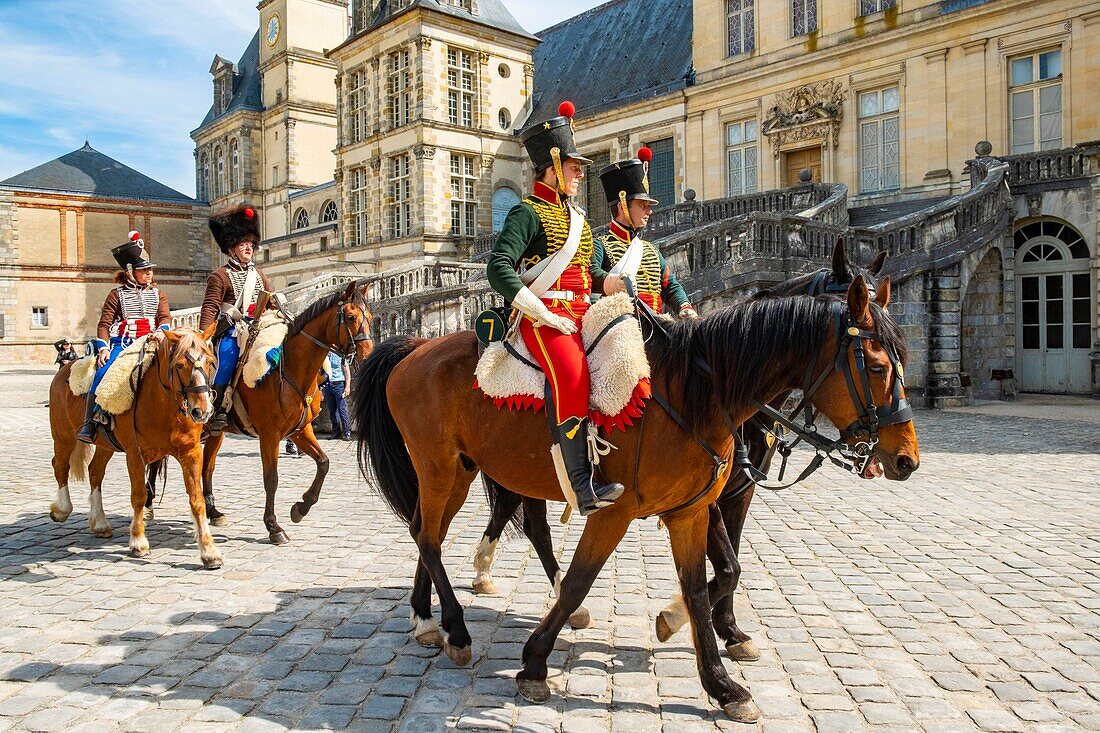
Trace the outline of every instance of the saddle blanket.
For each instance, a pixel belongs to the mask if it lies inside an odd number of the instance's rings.
[[[634,304],[627,295],[622,293],[602,298],[589,308],[582,321],[581,337],[586,350],[591,380],[590,417],[593,423],[609,432],[616,428],[625,431],[643,412],[646,400],[651,396],[649,363],[646,357],[642,333],[634,314]],[[489,345],[477,364],[475,386],[499,408],[545,410],[545,377],[542,372],[514,357],[501,342]],[[516,336],[509,342],[515,351],[532,364],[537,364],[520,337]],[[629,316],[614,324],[601,339],[601,333],[620,316]]]
[[[288,324],[278,311],[269,310],[262,315],[259,322],[259,329],[251,351],[248,355],[240,378],[247,387],[253,388],[270,372],[279,365],[283,354],[283,343],[288,332]],[[248,328],[243,324],[239,324],[237,330],[238,343],[243,353],[248,341]]]
[[[110,366],[100,383],[96,395],[96,402],[107,413],[117,415],[128,411],[132,406],[134,398],[134,388],[137,375],[138,361],[142,347],[149,336],[142,336],[122,351]],[[69,386],[75,396],[84,395],[90,390],[95,374],[95,356],[85,356],[72,364],[69,379]],[[151,348],[145,353],[144,369],[149,369],[157,348]]]

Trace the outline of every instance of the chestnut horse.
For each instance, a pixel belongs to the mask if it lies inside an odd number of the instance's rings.
[[[755,661],[761,656],[752,639],[737,626],[733,605],[733,594],[739,583],[741,568],[738,558],[741,537],[756,484],[746,471],[736,471],[725,485],[717,502],[711,508],[707,553],[716,573],[708,585],[715,631],[725,644],[727,654],[733,661]],[[519,496],[483,474],[483,481],[491,509],[490,521],[477,547],[474,560],[475,577],[471,589],[478,594],[494,594],[496,589],[491,574],[497,543],[510,523],[528,538],[556,592],[562,574],[553,549],[545,501]],[[870,290],[875,291],[888,253],[880,252],[866,269],[850,263],[842,238],[833,248],[831,267],[796,277],[755,294],[754,298],[845,292],[856,275],[862,275]],[[754,421],[742,431],[750,463],[760,471],[767,473],[779,443],[773,440],[770,444],[762,423]],[[688,622],[682,599],[678,598],[657,618],[657,636],[660,641],[666,641]],[[585,628],[591,623],[591,615],[583,605],[568,620],[573,628]],[[787,398],[784,393],[771,405],[778,409]],[[417,640],[428,645],[436,640],[433,635]]]
[[[615,440],[618,446],[599,465],[606,479],[623,483],[628,490],[615,504],[589,517],[554,605],[526,643],[518,683],[520,695],[536,703],[548,700],[547,659],[563,624],[579,606],[632,520],[659,514],[665,522],[689,615],[702,685],[732,719],[746,722],[760,718],[749,692],[732,681],[722,665],[710,623],[705,564],[708,512],[730,473],[734,430],[758,410],[756,404],[798,387],[808,372],[814,379],[809,400],[834,424],[854,428],[849,441],[872,444],[888,478],[905,479],[919,466],[918,446],[912,421],[878,420],[898,408],[905,394],[897,375],[905,359],[904,337],[884,310],[890,289],[880,289],[873,304],[862,277],[855,278],[844,301],[809,297],[764,299],[736,304],[697,321],[667,325],[667,339],[650,339],[647,348],[655,390],[662,390],[690,433],[664,411],[650,409],[643,420]],[[441,545],[479,470],[528,497],[564,501],[550,458],[550,437],[543,418],[532,413],[501,411],[472,387],[478,352],[475,334],[466,331],[434,339],[395,338],[378,347],[358,372],[355,402],[361,469],[372,468],[377,487],[396,514],[408,522],[420,554],[416,575],[428,574],[440,598],[444,653],[460,666],[471,661],[471,639],[441,557]],[[413,620],[418,626],[431,620],[430,599],[412,596]]]
[[[317,502],[329,467],[329,460],[313,432],[312,422],[320,412],[323,403],[317,381],[322,364],[330,350],[348,357],[366,358],[372,347],[368,329],[371,318],[362,283],[353,281],[344,289],[336,289],[319,297],[291,322],[283,344],[284,352],[278,368],[252,388],[240,383],[236,390],[259,441],[266,498],[263,520],[273,544],[284,544],[290,540],[277,521],[274,502],[278,484],[278,462],[282,440],[289,437],[303,453],[313,458],[316,464],[315,477],[309,488],[291,510],[292,521],[299,522]],[[207,514],[215,526],[224,526],[228,519],[214,504],[213,479],[217,456],[223,441],[223,435],[208,436],[203,449],[202,482]],[[231,412],[229,432],[244,433]],[[158,467],[152,467],[148,478],[150,484],[155,483]]]
[[[173,456],[181,466],[203,567],[210,569],[221,567],[222,559],[210,534],[200,484],[202,426],[214,413],[208,384],[215,367],[215,355],[208,342],[214,328],[202,333],[187,329],[166,332],[164,340],[156,347],[154,358],[137,385],[132,409],[115,417],[114,434],[125,451],[131,487],[132,518],[129,547],[135,557],[149,554],[149,543],[145,535],[144,510],[146,496],[145,475],[146,465]],[[53,467],[58,487],[57,500],[49,507],[52,520],[63,523],[73,511],[68,488],[69,481],[88,478],[90,487],[89,527],[97,537],[110,537],[112,530],[103,512],[101,489],[106,466],[116,451],[99,431],[90,464],[86,463],[92,447],[76,441],[75,433],[84,420],[85,395],[73,395],[68,383],[71,365],[66,365],[57,372],[50,387],[50,423],[54,446]]]

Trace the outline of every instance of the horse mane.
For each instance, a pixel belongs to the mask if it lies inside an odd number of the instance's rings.
[[[334,306],[342,297],[348,286],[344,285],[336,287],[329,291],[324,293],[312,302],[288,324],[287,338],[300,332],[309,323],[320,315]],[[355,284],[353,303],[362,308],[365,314],[368,310],[366,300],[360,291],[359,284]]]
[[[821,350],[832,329],[835,313],[847,311],[844,300],[834,296],[798,296],[741,301],[696,321],[679,321],[663,326],[668,338],[655,337],[648,340],[647,353],[654,370],[654,382],[660,381],[667,395],[678,387],[682,414],[693,431],[697,432],[721,410],[729,414],[741,411],[761,392],[779,391],[788,385],[792,364],[803,371],[809,363],[822,357]],[[886,343],[893,346],[904,364],[908,355],[903,334],[887,313],[872,301],[871,312],[878,332]],[[710,376],[702,371],[700,360],[710,366]]]

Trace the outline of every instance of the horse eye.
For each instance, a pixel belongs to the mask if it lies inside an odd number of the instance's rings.
[[[883,366],[870,366],[869,371],[876,374],[885,374],[887,369]]]

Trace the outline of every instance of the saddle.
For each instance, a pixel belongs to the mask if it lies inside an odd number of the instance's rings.
[[[144,336],[137,339],[120,353],[108,369],[100,383],[96,395],[96,402],[106,412],[113,415],[121,414],[132,408],[135,392],[139,356],[148,336]],[[96,356],[86,356],[73,363],[68,380],[70,390],[77,396],[87,394],[91,387],[95,373]],[[156,352],[156,348],[149,348],[144,355],[143,370],[148,368]]]
[[[248,339],[248,328],[243,323],[238,326],[236,338],[244,355],[245,361],[240,377],[246,386],[253,388],[269,373],[278,366],[282,358],[283,344],[287,334],[289,325],[280,311],[266,310],[259,320],[259,329],[250,351],[244,354]]]
[[[634,302],[624,293],[602,298],[589,309],[582,320],[581,334],[587,357],[591,381],[590,414],[593,423],[609,432],[616,428],[624,430],[642,415],[646,401],[650,396],[650,369],[639,324],[634,315]],[[491,342],[477,364],[475,386],[499,408],[545,410],[545,376],[518,334],[517,328],[504,341]]]

